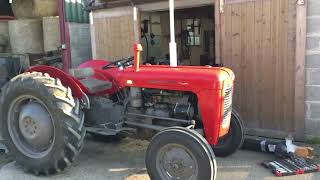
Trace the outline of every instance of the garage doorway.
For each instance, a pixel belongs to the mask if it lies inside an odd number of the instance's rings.
[[[175,10],[175,25],[176,39],[178,54],[178,65],[216,65],[215,58],[215,45],[214,6],[212,5],[197,7],[191,7]],[[144,61],[153,64],[169,64],[170,21],[169,20],[169,11],[154,11],[142,11],[140,16],[142,29],[141,38],[142,36],[141,42],[144,48]]]

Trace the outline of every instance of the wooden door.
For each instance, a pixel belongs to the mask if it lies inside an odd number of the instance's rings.
[[[221,37],[221,60],[224,66],[231,68],[234,72],[236,76],[235,86],[234,107],[239,111],[245,122],[246,128],[257,130],[248,132],[265,132],[265,130],[273,130],[266,134],[269,136],[276,136],[277,133],[282,134],[293,133],[294,129],[294,100],[295,74],[294,70],[295,66],[296,6],[296,0],[225,0],[220,9]]]
[[[93,11],[91,15],[91,33],[92,43],[93,59],[105,59],[110,61],[114,61],[126,57],[133,56],[133,49],[134,43],[140,41],[140,25],[139,10],[133,7],[122,7],[118,8],[115,8]]]

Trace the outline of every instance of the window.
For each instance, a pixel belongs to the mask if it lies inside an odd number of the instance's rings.
[[[200,19],[196,18],[192,18],[194,19],[187,19],[187,29],[189,33],[188,41],[188,45],[191,46],[197,46],[201,45],[200,39],[201,35],[201,28]]]

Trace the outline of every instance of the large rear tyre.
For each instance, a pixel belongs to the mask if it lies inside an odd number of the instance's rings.
[[[242,145],[244,140],[244,127],[241,119],[238,113],[234,111],[232,111],[229,133],[223,137],[219,139],[218,145],[212,147],[214,152],[217,157],[225,157],[230,155],[234,153],[241,148]]]
[[[12,79],[9,83],[4,86],[1,96],[0,104],[1,104],[0,114],[2,135],[10,152],[14,155],[18,164],[21,165],[26,172],[30,172],[36,175],[40,174],[45,175],[57,173],[67,168],[75,159],[79,154],[82,148],[85,135],[84,120],[84,113],[81,111],[79,101],[72,96],[71,89],[63,86],[59,79],[52,78],[47,74],[35,72],[22,74]]]
[[[148,148],[146,156],[146,165],[148,173],[151,179],[160,180],[176,180],[180,179],[187,180],[214,180],[216,176],[217,167],[214,155],[210,146],[204,138],[196,132],[185,128],[180,128],[169,128],[160,132],[154,136]]]

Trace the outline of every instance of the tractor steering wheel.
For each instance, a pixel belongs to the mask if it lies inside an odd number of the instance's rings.
[[[111,63],[103,67],[103,69],[108,69],[116,67],[120,67],[127,66],[131,65],[131,63],[134,59],[134,57],[126,57],[128,58],[124,58]]]

